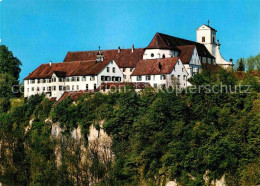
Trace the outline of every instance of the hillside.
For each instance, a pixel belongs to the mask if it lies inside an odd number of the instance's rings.
[[[1,102],[0,125],[0,182],[9,185],[58,185],[156,185],[165,184],[169,181],[174,181],[182,185],[203,185],[224,178],[227,185],[256,185],[260,183],[260,149],[260,113],[259,85],[254,76],[246,73],[243,78],[237,79],[232,72],[221,71],[215,74],[204,71],[203,73],[195,76],[191,82],[195,85],[226,85],[231,88],[232,92],[224,93],[206,93],[207,86],[195,89],[196,93],[187,90],[180,92],[162,90],[158,92],[150,88],[138,93],[130,89],[124,93],[120,92],[108,94],[86,94],[75,100],[68,98],[57,104],[41,95],[33,96],[28,100],[14,98],[10,101]],[[242,88],[240,93],[234,93],[235,85],[250,85],[249,94],[246,89]],[[103,138],[95,143],[89,133],[95,131],[94,139]]]

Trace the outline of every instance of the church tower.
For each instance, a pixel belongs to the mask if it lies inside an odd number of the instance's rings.
[[[209,20],[207,25],[204,24],[197,29],[197,42],[204,44],[210,53],[215,57],[216,57],[216,49],[218,44],[216,42],[216,34],[217,30],[209,26]]]
[[[216,43],[216,34],[217,30],[209,26],[209,22],[208,20],[208,25],[204,24],[197,29],[196,32],[196,41],[199,43],[204,44],[206,48],[207,48],[211,55],[215,57],[216,61],[216,63],[224,68],[228,68],[233,67],[232,58],[229,63],[228,61],[227,61],[221,56],[220,51],[220,45],[218,39]]]

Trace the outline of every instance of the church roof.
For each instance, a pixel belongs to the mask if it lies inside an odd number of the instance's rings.
[[[178,48],[180,51],[180,53],[178,57],[180,58],[183,64],[189,64],[190,61],[193,54],[193,52],[196,46],[194,45],[187,45],[183,46],[178,46]]]
[[[120,69],[121,68],[134,68],[139,60],[142,60],[143,58],[144,51],[143,48],[139,48],[134,50],[132,53],[132,49],[120,49],[120,53],[119,54],[118,49],[110,50],[103,50],[101,51],[105,60],[112,60],[112,59],[116,62]],[[77,52],[68,52],[64,60],[64,62],[79,61],[92,60],[96,60],[97,56],[96,55],[98,51],[81,51]]]
[[[25,80],[32,79],[39,79],[50,78],[54,72],[59,78],[59,75],[68,77],[71,76],[79,76],[92,75],[96,75],[108,65],[111,60],[106,60],[98,62],[97,63],[95,59],[90,61],[76,61],[68,63],[63,63],[65,62],[59,63],[54,63],[50,65],[48,64],[43,64],[41,65],[26,77]]]
[[[175,58],[170,58],[154,59],[150,59],[142,60],[137,63],[136,67],[131,76],[146,75],[166,74],[170,74],[172,72],[173,68],[177,62],[179,58],[177,57],[173,57]]]
[[[174,48],[177,48],[177,51],[179,51],[178,46],[193,45],[195,45],[197,49],[198,53],[199,56],[204,57],[213,58],[214,60],[214,56],[211,55],[205,46],[205,45],[200,43],[176,37],[160,33],[156,33],[156,34],[151,42],[146,48],[147,49],[155,48],[157,47],[158,49],[161,48],[174,50]]]

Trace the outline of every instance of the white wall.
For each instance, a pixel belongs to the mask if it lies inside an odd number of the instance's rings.
[[[189,75],[188,74],[188,78],[190,78],[194,76],[194,74],[199,73],[201,70],[201,64],[200,59],[198,55],[198,53],[196,47],[195,47],[191,58],[189,64],[186,64],[184,65]]]
[[[216,57],[216,48],[217,46],[216,41],[217,43],[216,35],[216,31],[215,31],[212,29],[204,25],[203,25],[197,29],[196,34],[197,38],[197,42],[204,44],[212,56]],[[202,37],[204,36],[205,38],[205,42],[202,42]],[[213,43],[213,37],[215,41]]]
[[[134,68],[120,68],[120,69],[125,77],[123,79],[124,82],[131,82],[131,75],[134,70]]]
[[[94,86],[95,84],[97,89],[100,86],[102,82],[113,82],[112,80],[112,76],[120,77],[122,83],[123,79],[123,74],[117,65],[114,61],[111,61],[98,75],[92,76],[91,75],[85,76],[73,76],[75,80],[76,81],[72,81],[72,77],[66,77],[70,80],[69,81],[65,81],[67,80],[63,78],[64,82],[59,82],[59,78],[54,74],[53,73],[52,78],[56,78],[56,82],[52,82],[47,81],[50,79],[47,79],[46,83],[43,83],[43,79],[40,79],[40,83],[39,84],[37,79],[36,79],[34,84],[30,83],[34,80],[24,80],[24,97],[28,97],[32,95],[38,94],[45,93],[49,92],[48,87],[52,87],[51,91],[51,95],[46,95],[50,97],[56,97],[58,100],[63,93],[64,93],[64,88],[61,92],[59,89],[59,86],[65,87],[69,86],[69,90],[66,89],[66,91],[75,91],[86,90],[86,86],[88,83],[88,90],[94,90]],[[103,81],[101,80],[101,76],[109,76],[111,77],[111,81]],[[53,90],[53,86],[56,86],[56,90]],[[107,72],[107,67],[109,67],[109,72]],[[115,68],[115,72],[113,72],[113,68]],[[79,77],[79,81],[77,81],[77,77]],[[43,87],[45,87],[45,91],[43,91]],[[34,91],[32,91],[32,88],[34,88]],[[37,91],[37,88],[39,88],[39,91]],[[73,86],[75,88],[72,90]],[[29,84],[27,83],[30,82]]]
[[[162,58],[163,54],[165,55],[165,58],[176,57],[178,56],[178,52],[176,51],[165,49],[146,49],[143,56],[143,59],[155,59]],[[152,58],[151,54],[155,54],[154,55]]]
[[[154,74],[156,75],[150,75],[150,80],[146,80],[146,76],[148,75],[142,75],[141,77],[141,81],[137,80],[138,76],[132,76],[132,82],[142,82],[151,83],[149,84],[153,87],[159,87],[162,85],[167,85],[171,80],[171,75],[174,75],[175,78],[178,78],[179,75],[179,81],[181,89],[183,87],[187,87],[187,78],[188,74],[185,68],[180,59],[179,58],[179,63],[177,62],[175,66],[175,70],[171,70],[173,71],[169,74],[165,74],[167,79],[163,80],[161,78],[162,75]],[[184,78],[185,75],[185,80]]]

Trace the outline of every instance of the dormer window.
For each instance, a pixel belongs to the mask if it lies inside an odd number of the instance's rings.
[[[202,42],[205,42],[205,37],[203,35],[202,40]]]

